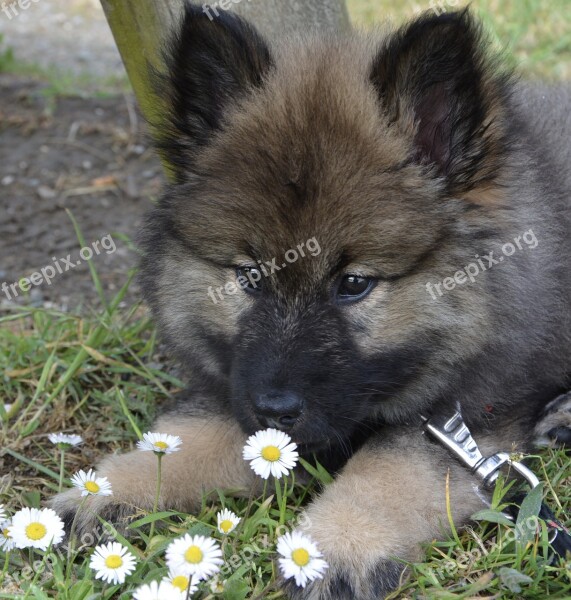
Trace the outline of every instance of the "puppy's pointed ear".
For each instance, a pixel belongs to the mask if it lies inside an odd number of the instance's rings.
[[[264,77],[272,65],[271,53],[264,40],[252,26],[237,16],[221,9],[216,15],[211,7],[201,8],[186,2],[183,18],[179,30],[172,38],[165,51],[167,74],[159,77],[160,93],[167,115],[158,115],[157,124],[153,128],[158,148],[168,163],[174,167],[176,179],[180,181],[185,179],[184,173],[191,167],[194,156],[199,149],[208,143],[214,132],[222,127],[225,110],[254,88],[262,85]]]
[[[371,74],[371,80],[379,95],[382,106],[390,121],[412,137],[411,155],[413,160],[431,166],[433,174],[445,177],[449,191],[455,193],[467,192],[480,185],[487,186],[497,175],[502,166],[507,143],[506,109],[509,92],[509,75],[499,75],[494,61],[488,57],[488,45],[481,28],[466,11],[437,16],[425,14],[390,37],[374,59]]]

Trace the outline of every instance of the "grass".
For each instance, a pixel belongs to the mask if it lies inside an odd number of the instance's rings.
[[[540,78],[554,81],[571,80],[571,3],[567,0],[473,0],[471,7],[485,23],[498,49],[503,50],[508,61],[528,78]],[[0,72],[31,76],[48,82],[45,94],[56,97],[75,95],[102,96],[124,93],[130,89],[127,77],[95,77],[88,71],[78,74],[63,70],[56,65],[46,68],[23,62],[14,57],[9,48],[4,48],[0,36]],[[351,19],[356,26],[370,27],[388,20],[398,25],[421,11],[430,10],[432,0],[347,0]],[[450,10],[467,3],[456,0],[433,0],[437,11]],[[69,10],[82,12],[82,4],[76,1]]]
[[[0,73],[8,72],[14,67],[15,61],[13,52],[11,48],[7,47],[3,40],[3,36],[0,34]]]
[[[42,88],[42,95],[50,100],[64,97],[101,98],[115,97],[119,94],[132,92],[128,80],[124,77],[111,75],[104,77],[93,75],[88,72],[75,73],[53,65],[48,68],[32,63],[23,62],[16,57],[11,49],[7,48],[2,51],[0,46],[0,73],[28,77],[45,82],[46,86]]]
[[[120,306],[126,288],[100,310],[78,315],[36,308],[6,308],[0,315],[0,398],[10,406],[8,412],[0,402],[0,500],[12,513],[23,506],[39,507],[58,490],[59,455],[46,436],[53,431],[80,432],[86,442],[80,451],[67,451],[64,464],[66,478],[81,468],[90,468],[106,453],[133,449],[141,431],[148,430],[157,410],[183,384],[169,370],[145,311],[140,305],[127,309]],[[171,512],[154,515],[141,512],[129,526],[131,536],[125,541],[139,560],[137,569],[124,586],[106,586],[94,581],[88,566],[89,550],[80,549],[69,563],[64,553],[0,553],[0,598],[55,598],[65,600],[128,598],[133,587],[165,575],[164,550],[169,541],[186,531],[217,536],[214,515],[224,505],[243,518],[237,530],[222,542],[226,563],[224,591],[215,596],[208,585],[203,585],[200,597],[234,600],[249,598],[278,599],[284,597],[275,587],[274,549],[279,523],[294,524],[312,491],[328,478],[324,473],[317,473],[313,484],[304,488],[290,481],[287,492],[279,501],[275,496],[240,499],[219,490],[204,498],[200,512],[190,515]],[[504,487],[499,486],[492,511],[482,515],[482,522],[427,545],[424,561],[413,565],[395,598],[434,598],[443,599],[494,598],[571,599],[571,560],[556,567],[547,562],[545,532],[528,540],[514,540],[513,528],[498,517]],[[571,5],[565,0],[554,0],[548,3],[537,0],[481,0],[472,4],[490,27],[498,45],[507,48],[511,60],[519,63],[527,76],[562,80],[571,78]],[[533,461],[544,484],[546,498],[558,517],[570,526],[571,502],[571,469],[569,457],[564,451],[545,449]],[[370,25],[389,17],[399,23],[430,3],[380,0],[347,0],[355,23]],[[92,80],[61,79],[61,74],[33,72],[52,81],[55,96],[76,89],[91,89]],[[0,71],[19,72],[35,68],[18,64],[8,49],[0,52]],[[155,536],[149,540],[149,524],[155,522]],[[95,289],[101,288],[97,273],[93,271]]]
[[[109,75],[104,77],[94,75],[88,71],[77,73],[64,69],[57,65],[52,65],[48,67],[42,67],[35,63],[22,61],[6,43],[0,34],[0,74],[9,74],[41,80],[47,84],[42,90],[42,94],[50,99],[56,99],[62,97],[87,97],[100,98],[113,97],[119,94],[129,93],[131,89],[126,75],[122,76]]]
[[[571,3],[565,0],[475,0],[469,4],[485,23],[497,47],[505,51],[513,66],[517,66],[527,78],[541,78],[551,80],[571,80]],[[412,17],[418,12],[431,9],[431,0],[403,0],[396,2],[389,0],[346,0],[354,23],[366,27],[388,20],[398,24]],[[440,4],[447,10],[453,10],[468,3],[455,0],[435,0],[434,5],[440,13]]]
[[[132,449],[140,434],[149,428],[156,410],[182,383],[166,369],[154,331],[142,307],[119,308],[128,284],[98,312],[82,316],[36,308],[7,309],[0,318],[1,397],[11,404],[7,411],[0,407],[0,439],[2,472],[0,498],[11,514],[23,506],[38,507],[59,489],[60,454],[47,438],[49,432],[81,433],[86,443],[81,449],[66,452],[64,466],[66,481],[77,469],[94,467],[99,457],[111,451]],[[74,600],[122,598],[126,600],[137,585],[165,576],[164,550],[170,541],[185,532],[221,537],[216,531],[216,512],[226,506],[243,518],[237,530],[222,541],[226,561],[222,577],[224,591],[214,595],[206,582],[197,597],[236,600],[248,598],[278,599],[285,597],[276,588],[275,545],[280,524],[292,528],[313,490],[330,479],[326,473],[317,470],[312,484],[304,488],[289,481],[285,493],[259,498],[236,498],[220,489],[205,497],[199,514],[138,512],[129,526],[130,538],[117,537],[138,557],[138,568],[123,586],[103,585],[94,579],[88,565],[90,551],[82,547],[68,562],[65,551],[0,553],[0,598],[22,598]],[[501,516],[503,487],[499,486],[492,510],[480,515],[482,523],[427,545],[425,562],[411,565],[409,575],[394,598],[535,598],[571,598],[571,561],[556,567],[548,563],[545,534],[529,536],[529,545],[514,539],[513,526],[503,523]],[[548,502],[564,522],[571,511],[571,470],[568,456],[561,450],[546,449],[535,458],[536,471],[543,477]],[[94,287],[102,290],[97,272],[93,269]],[[149,526],[154,522],[155,535],[149,540]]]

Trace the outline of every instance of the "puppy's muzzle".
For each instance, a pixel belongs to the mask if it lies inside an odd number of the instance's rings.
[[[303,411],[304,405],[303,398],[294,392],[288,391],[273,390],[266,393],[262,393],[255,396],[253,404],[255,413],[258,420],[263,427],[270,427],[285,431],[291,430],[299,419]]]

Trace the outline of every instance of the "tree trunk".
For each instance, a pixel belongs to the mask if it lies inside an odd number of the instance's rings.
[[[331,30],[349,27],[349,19],[345,0],[238,0],[224,0],[218,4],[230,5],[230,10],[244,17],[254,24],[269,41],[277,35],[293,33],[305,28],[311,28],[321,30]]]

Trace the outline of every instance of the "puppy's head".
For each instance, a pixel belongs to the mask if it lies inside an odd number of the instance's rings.
[[[289,431],[297,442],[318,446],[344,441],[378,418],[393,422],[408,418],[439,396],[443,376],[486,343],[487,303],[481,294],[461,289],[452,297],[433,297],[426,285],[454,273],[483,236],[489,235],[507,141],[504,125],[505,85],[484,59],[480,32],[467,13],[422,18],[380,41],[351,35],[297,39],[271,49],[251,26],[225,12],[212,20],[189,5],[180,31],[171,45],[164,92],[167,120],[154,124],[157,142],[176,179],[148,220],[144,241],[143,284],[161,329],[177,355],[190,367],[193,383],[204,382],[225,400],[248,432],[271,425]]]

